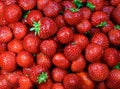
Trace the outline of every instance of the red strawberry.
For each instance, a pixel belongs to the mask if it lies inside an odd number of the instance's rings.
[[[96,34],[92,37],[91,42],[99,45],[103,47],[104,49],[109,47],[109,41],[107,37],[104,33],[98,33]]]
[[[22,9],[27,11],[28,10],[29,10],[33,9],[36,5],[36,0],[18,0],[18,3],[19,5]]]
[[[70,63],[63,53],[59,53],[55,54],[52,60],[53,64],[58,67],[63,69],[67,69],[70,65]]]
[[[31,67],[27,68],[23,68],[23,73],[24,75],[28,75],[29,76],[32,70],[32,67],[34,66],[36,65],[34,65]]]
[[[86,62],[83,56],[84,55],[80,55],[77,59],[72,62],[71,66],[71,70],[74,72],[80,72],[84,70],[86,66]]]
[[[116,29],[112,29],[108,34],[109,39],[112,44],[118,46],[120,45],[120,30]]]
[[[108,65],[106,65],[102,63],[91,63],[88,67],[88,73],[92,80],[97,81],[101,81],[105,80],[108,76],[109,72],[109,70],[107,66]]]
[[[26,20],[27,18],[27,23],[31,26],[33,26],[34,21],[37,22],[41,19],[43,15],[42,14],[39,10],[31,10],[28,14]]]
[[[11,4],[7,6],[6,7],[4,11],[4,17],[7,22],[12,23],[19,21],[22,15],[22,11],[20,7],[16,4]]]
[[[119,55],[117,50],[114,48],[107,48],[106,50],[105,48],[104,55],[103,59],[105,59],[103,61],[110,67],[111,67],[115,66],[118,62]]]
[[[116,7],[120,2],[120,0],[110,0],[110,3],[111,5]]]
[[[33,24],[33,28],[30,29],[30,31],[34,31],[35,29],[35,34],[39,34],[37,35],[42,39],[46,39],[53,35],[57,32],[57,26],[55,22],[50,18],[46,17],[42,18],[40,21],[36,22],[32,22],[35,24]]]
[[[13,39],[13,40],[9,42],[7,46],[9,51],[16,52],[14,53],[19,53],[20,51],[25,50],[23,48],[22,41],[17,39]]]
[[[9,24],[8,23],[5,19],[3,15],[1,15],[0,18],[0,26],[4,26]]]
[[[74,34],[71,28],[67,27],[63,27],[61,28],[60,28],[57,34],[57,37],[59,41],[63,44],[66,44],[72,41],[74,36],[72,35]]]
[[[57,82],[62,82],[64,77],[67,73],[67,71],[60,68],[57,68],[57,67],[53,69],[51,75],[54,81]]]
[[[41,52],[38,54],[37,53],[36,62],[37,64],[43,66],[44,67],[48,67],[46,68],[50,69],[52,65],[51,58]]]
[[[0,16],[3,15],[4,9],[6,5],[1,1],[0,2]]]
[[[103,52],[103,48],[99,45],[93,43],[89,43],[91,44],[88,44],[85,50],[85,57],[87,61],[92,62],[96,62],[100,60],[102,56]]]
[[[33,84],[29,77],[24,75],[20,77],[19,80],[19,85],[21,89],[28,89],[32,88]]]
[[[119,85],[120,81],[120,70],[116,69],[113,69],[109,74],[109,75],[106,80],[106,84],[108,88],[113,89],[120,89],[120,83]]]
[[[69,74],[65,75],[63,82],[63,84],[65,88],[66,89],[80,89],[80,84],[79,86],[80,81],[79,76],[75,74]]]
[[[7,52],[2,52],[4,53],[0,54],[0,65],[2,69],[8,71],[6,72],[11,72],[15,70],[16,68],[16,58],[15,53],[9,51],[5,51]]]
[[[65,89],[62,83],[54,83],[52,87],[52,89]]]
[[[95,89],[108,89],[106,85],[105,86],[105,82],[100,82],[97,84],[96,85]]]
[[[4,2],[6,5],[15,4],[17,3],[17,0],[4,0]]]
[[[37,53],[41,50],[39,50],[40,48],[39,47],[41,40],[36,36],[32,33],[30,33],[26,35],[23,40],[23,46],[26,51],[33,53]]]
[[[79,24],[78,23],[76,27],[79,33],[83,34],[89,31],[92,27],[92,26],[89,20],[82,20]]]
[[[0,27],[0,42],[9,42],[12,38],[12,33],[10,28],[6,26],[2,26],[4,27]]]
[[[96,27],[92,27],[92,29],[87,33],[93,36],[96,34],[101,33],[101,29]]]
[[[6,43],[0,43],[0,54],[6,51],[7,49]]]

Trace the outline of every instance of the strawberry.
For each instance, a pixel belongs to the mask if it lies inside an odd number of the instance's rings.
[[[105,59],[103,61],[110,67],[111,67],[115,66],[118,62],[119,55],[117,50],[114,48],[107,48],[106,50],[105,48],[104,55],[103,59]]]
[[[20,7],[16,4],[11,4],[7,6],[6,7],[4,11],[4,17],[7,22],[12,23],[19,21],[22,16],[22,11]]]
[[[97,81],[101,81],[105,80],[108,76],[109,72],[108,66],[102,63],[91,63],[88,67],[88,73],[92,80]]]
[[[11,29],[9,27],[5,26],[1,27],[0,28],[0,42],[5,42],[5,43],[9,42],[12,38],[13,37],[12,34]]]
[[[80,84],[79,86],[80,81],[79,76],[75,74],[69,74],[65,75],[63,82],[63,84],[65,88],[66,89],[80,89]]]
[[[80,55],[77,59],[72,62],[71,67],[72,72],[80,72],[84,70],[86,66],[86,62],[83,55]]]
[[[5,51],[7,52],[2,52],[4,53],[0,54],[0,66],[2,69],[8,71],[6,72],[11,72],[15,70],[16,68],[16,57],[15,53],[9,51]]]
[[[53,69],[51,73],[52,77],[55,82],[62,82],[64,77],[67,73],[67,71],[60,68],[57,68],[57,67]]]
[[[38,10],[31,10],[28,14],[26,18],[27,19],[27,23],[31,26],[33,26],[33,23],[34,21],[37,22],[43,17],[42,13]]]
[[[62,83],[54,83],[52,87],[52,89],[65,89]]]
[[[120,0],[110,0],[110,3],[111,5],[116,7],[120,2]]]
[[[82,34],[83,34],[89,31],[92,27],[92,26],[89,20],[82,20],[79,24],[78,23],[76,27],[78,32]]]
[[[7,50],[7,46],[6,43],[0,43],[0,54],[6,51]]]
[[[120,75],[119,77],[120,73],[120,70],[116,69],[113,69],[109,74],[109,75],[106,80],[106,84],[108,88],[113,89],[120,89],[120,83],[119,85],[120,79]],[[113,83],[113,81],[114,81],[114,82]]]
[[[17,0],[4,0],[4,2],[6,5],[15,4],[17,3]]]
[[[100,60],[102,56],[103,52],[103,48],[99,45],[94,43],[90,43],[90,45],[89,43],[85,49],[85,57],[87,61],[92,62],[96,62]]]
[[[31,67],[27,68],[23,68],[23,71],[22,71],[24,75],[28,75],[29,76],[32,70],[32,67],[34,66],[36,65],[34,65]]]
[[[25,50],[31,53],[38,53],[40,51],[39,48],[39,47],[41,40],[36,36],[32,33],[30,33],[26,35],[23,40],[23,46]]]
[[[36,0],[18,0],[18,4],[22,9],[28,11],[26,10],[30,10],[33,9],[36,5]]]
[[[81,53],[82,51],[80,46],[75,43],[71,43],[71,44],[66,45],[64,49],[64,53],[66,57],[69,61],[73,61],[77,59]]]
[[[20,51],[25,50],[23,48],[22,41],[17,39],[13,39],[13,40],[9,42],[7,46],[9,51],[16,52],[14,53],[19,53]]]
[[[32,88],[33,84],[29,77],[24,75],[20,77],[19,80],[19,85],[21,89],[28,89]]]
[[[4,26],[8,25],[8,23],[5,19],[3,15],[1,15],[0,18],[0,26]]]
[[[63,69],[67,69],[70,65],[70,63],[63,53],[57,53],[53,56],[52,60],[53,64],[58,67]]]
[[[50,57],[54,55],[56,53],[57,45],[55,41],[53,40],[45,40],[41,42],[40,47],[41,52],[42,52],[46,55],[50,56]]]
[[[51,58],[43,53],[41,52],[37,54],[36,61],[37,64],[48,68],[49,69],[50,69],[52,65]]]
[[[3,15],[4,9],[6,5],[1,1],[0,2],[0,16]]]
[[[73,37],[74,34],[71,28],[67,27],[63,27],[61,28],[60,28],[57,34],[57,37],[59,41],[63,44],[66,44],[72,41],[74,36]]]
[[[65,10],[66,9],[67,11],[67,9],[72,8],[76,8],[75,4],[68,0],[65,0],[61,2],[61,3]]]
[[[96,85],[95,89],[108,89],[106,85],[105,86],[105,82],[100,82],[97,84]]]
[[[109,41],[107,37],[104,33],[98,33],[94,35],[91,40],[91,43],[94,43],[99,45],[103,47],[104,49],[109,47]]]
[[[116,29],[111,29],[113,30],[109,31],[108,35],[110,42],[114,45],[119,46],[120,44],[120,30]]]
[[[20,51],[22,52],[19,52],[16,58],[16,61],[18,65],[24,68],[32,66],[33,62],[33,57],[29,52],[25,51]]]
[[[92,27],[92,29],[87,33],[93,36],[96,34],[101,33],[101,29],[96,27]]]
[[[55,21],[50,18],[46,17],[42,18],[40,21],[36,22],[33,21],[33,23],[34,23],[32,28],[30,28],[30,31],[34,31],[35,29],[35,35],[38,34],[38,36],[42,39],[46,39],[53,35],[57,32],[57,26],[55,22],[53,22]]]
[[[62,7],[61,6],[60,4],[54,1],[50,1],[46,6],[46,7],[43,8],[43,14],[44,12],[45,16],[50,17],[56,17],[59,13],[60,12]]]

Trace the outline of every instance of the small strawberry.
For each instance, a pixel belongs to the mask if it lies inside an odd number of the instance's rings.
[[[120,2],[120,0],[110,0],[110,3],[111,5],[116,7]]]
[[[57,68],[57,67],[53,69],[51,74],[52,78],[55,82],[62,82],[64,77],[67,73],[67,71],[60,68]]]
[[[58,67],[63,69],[67,69],[70,65],[70,63],[63,53],[56,53],[52,59],[53,64]]]
[[[52,87],[52,89],[65,89],[62,83],[54,83]]]
[[[109,72],[109,70],[107,66],[108,65],[106,65],[102,63],[91,63],[88,67],[88,73],[92,80],[97,81],[101,81],[105,80],[108,76]]]
[[[7,44],[5,43],[0,43],[0,54],[6,51],[7,51]]]
[[[69,9],[70,8],[76,8],[76,5],[70,1],[69,0],[65,0],[61,2],[61,3],[65,10]]]
[[[66,44],[72,41],[74,36],[73,37],[74,34],[71,28],[67,27],[63,27],[61,28],[60,28],[57,34],[57,37],[59,41],[63,44]]]

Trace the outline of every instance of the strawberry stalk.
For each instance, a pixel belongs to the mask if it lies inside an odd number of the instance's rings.
[[[113,67],[116,69],[120,69],[120,63],[119,63]]]
[[[95,27],[103,27],[107,25],[107,22],[105,21],[103,22],[102,22],[98,25]]]
[[[78,9],[84,5],[82,4],[81,0],[75,0],[73,1],[75,5],[76,5]]]
[[[90,8],[91,11],[94,11],[95,6],[91,3],[89,2],[88,1],[86,6],[89,8]]]
[[[48,78],[48,76],[46,72],[42,72],[37,78],[37,83],[40,84],[46,82]]]
[[[80,10],[77,8],[70,8],[69,10],[73,12],[78,12]]]
[[[120,25],[115,25],[114,28],[120,30]]]

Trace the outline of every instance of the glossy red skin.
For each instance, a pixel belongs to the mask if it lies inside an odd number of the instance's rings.
[[[116,24],[120,25],[120,7],[117,7],[113,9],[111,13],[111,18]]]
[[[63,53],[57,53],[57,55],[56,53],[52,59],[53,64],[58,67],[64,69],[68,69],[66,68],[70,67],[70,63]]]
[[[7,45],[8,50],[14,52],[14,53],[18,53],[23,50],[24,50],[22,43],[22,40],[14,39],[10,41]]]
[[[16,4],[17,2],[17,0],[4,0],[5,5]]]
[[[83,19],[90,19],[91,14],[92,14],[91,10],[87,7],[81,7],[80,10],[83,15]]]
[[[0,27],[0,42],[5,42],[6,43],[8,42],[12,39],[13,35],[12,37],[12,32],[10,28],[6,26],[2,26],[4,27]]]
[[[62,82],[64,78],[64,77],[67,73],[67,71],[57,67],[56,67],[52,70],[51,74],[52,78],[55,82]]]
[[[96,85],[95,89],[108,89],[105,83],[106,82],[100,82],[97,84]]]
[[[107,36],[103,33],[98,33],[94,35],[91,40],[91,43],[94,43],[99,45],[103,47],[103,49],[110,47],[109,46],[109,41]]]
[[[90,0],[86,1],[94,5],[95,7],[94,11],[95,9],[96,11],[99,10],[101,10],[104,5],[104,0]]]
[[[0,43],[0,54],[6,51],[7,49],[7,44],[5,43]]]
[[[8,72],[13,72],[16,68],[16,58],[15,53],[9,51],[5,51],[7,52],[2,52],[4,53],[0,54],[0,65],[2,69],[7,71]]]
[[[89,43],[85,49],[85,57],[87,61],[91,62],[95,62],[100,61],[101,58],[103,54],[103,48],[99,45],[92,43],[90,43],[90,45]]]
[[[120,2],[120,0],[110,0],[110,3],[111,5],[116,7]]]
[[[66,45],[64,49],[64,54],[69,61],[73,61],[77,59],[81,53],[82,51],[80,46],[76,44],[71,44],[73,43]]]
[[[92,30],[91,28],[90,33],[92,36],[96,34],[101,33],[101,29],[96,27],[92,27]]]
[[[94,89],[95,85],[95,83],[90,77],[87,72],[83,72],[85,71],[81,72],[77,73],[77,74],[79,77],[81,82],[80,83],[80,89]]]
[[[120,79],[120,75],[119,77],[120,73],[120,70],[116,69],[113,69],[109,74],[109,75],[106,80],[106,84],[108,88],[115,89],[120,89],[120,83],[119,85]],[[113,83],[113,81],[114,81],[114,82]]]
[[[71,63],[71,68],[72,72],[80,72],[84,70],[86,66],[86,62],[83,55],[80,55],[78,58]]]
[[[88,38],[84,35],[78,34],[74,34],[74,38],[73,42],[74,42],[81,47],[82,51],[89,43],[89,42]]]
[[[66,44],[73,41],[74,34],[71,28],[67,27],[62,27],[62,29],[61,27],[57,33],[57,37],[59,41],[63,44]]]
[[[76,8],[75,4],[70,1],[66,0],[61,2],[62,6],[64,6],[64,9],[75,8]]]
[[[30,33],[26,35],[23,40],[23,46],[25,50],[31,53],[37,53],[41,50],[39,50],[40,48],[39,47],[41,40],[36,36],[32,33]]]
[[[77,27],[77,31],[82,34],[83,34],[89,31],[92,27],[92,25],[89,20],[82,20],[78,25],[77,23],[76,29]]]
[[[110,67],[111,67],[115,66],[118,62],[119,55],[117,50],[114,48],[108,48],[106,49],[105,49],[104,53],[104,57],[103,58],[105,63]]]
[[[26,11],[29,10],[33,9],[36,5],[36,2],[38,1],[34,0],[18,0],[18,4],[22,9]]]
[[[29,14],[28,13],[26,20],[27,18],[27,23],[31,26],[33,26],[33,21],[38,22],[40,19],[41,21],[41,19],[43,16],[41,12],[42,11],[36,10],[31,10]]]
[[[29,77],[24,75],[20,77],[19,80],[19,85],[21,89],[28,89],[32,88],[33,84]]]
[[[20,51],[22,52],[19,52],[16,58],[16,61],[18,65],[24,68],[31,67],[34,61],[33,62],[33,57],[29,52],[25,51]]]
[[[77,12],[73,12],[68,9],[64,11],[64,18],[66,22],[70,25],[73,25],[74,26],[78,24],[82,19],[82,12],[81,14],[80,10]]]
[[[64,87],[66,88],[64,89],[80,89],[80,85],[79,84],[80,80],[78,75],[74,74],[69,74],[65,75],[63,82]]]
[[[41,52],[45,53],[44,54],[49,56],[50,57],[54,56],[54,54],[55,54],[57,49],[57,45],[55,41],[53,40],[45,40],[41,42],[40,47]]]
[[[43,9],[43,14],[44,12],[45,16],[50,17],[56,17],[59,13],[60,12],[62,7],[61,6],[60,4],[54,1],[49,2]]]
[[[52,87],[52,89],[65,89],[62,83],[54,83]]]
[[[108,76],[109,75],[109,71],[108,66],[102,63],[91,63],[88,67],[88,73],[92,80],[97,81],[101,81],[105,80]]]
[[[4,11],[4,17],[7,22],[12,23],[19,21],[22,16],[22,11],[20,7],[16,4],[11,4],[7,6],[6,7]]]
[[[118,46],[120,45],[120,30],[116,29],[112,29],[108,34],[109,39],[112,44]]]
[[[102,22],[106,21],[107,19],[108,21],[108,17],[105,12],[100,11],[96,11],[92,13],[91,17],[91,21],[92,25],[96,27],[98,25]]]
[[[48,67],[46,68],[50,69],[52,65],[51,58],[44,54],[44,53],[41,52],[37,54],[36,61],[37,64],[43,66],[44,67]]]

